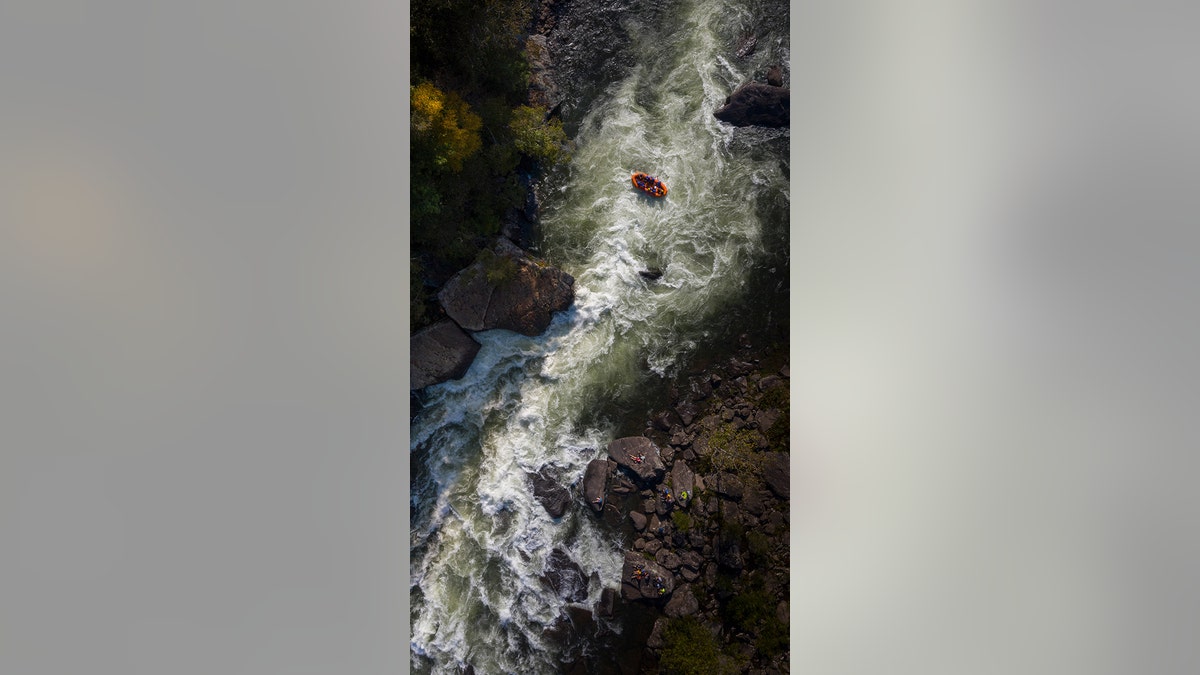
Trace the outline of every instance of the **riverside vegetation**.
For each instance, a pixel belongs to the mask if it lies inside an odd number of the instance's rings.
[[[533,6],[526,0],[415,0],[411,4],[410,222],[413,253],[410,277],[410,321],[414,331],[432,323],[439,315],[433,292],[456,271],[466,266],[495,238],[507,213],[525,204],[530,175],[569,158],[568,141],[561,122],[540,105],[529,105],[530,70],[524,41],[533,26]]]

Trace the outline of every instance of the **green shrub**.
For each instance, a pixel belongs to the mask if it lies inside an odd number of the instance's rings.
[[[724,610],[725,616],[734,626],[743,631],[751,631],[756,629],[758,625],[774,615],[776,604],[773,597],[760,588],[756,588],[741,591],[726,603]]]
[[[766,390],[759,398],[758,407],[765,410],[770,409],[779,409],[781,414],[771,426],[763,431],[772,449],[787,452],[789,448],[790,424],[790,395],[788,387],[781,383]]]
[[[738,474],[751,475],[758,471],[759,467],[754,455],[757,443],[754,432],[747,429],[738,429],[732,424],[726,423],[714,431],[708,438],[709,451],[713,468]]]
[[[689,515],[682,511],[677,510],[672,512],[671,517],[677,531],[682,532],[686,532],[690,530],[693,524],[693,520]]]
[[[722,540],[729,542],[739,541],[744,533],[744,527],[740,522],[734,521],[726,521],[721,523],[720,529],[720,533]]]
[[[545,120],[546,111],[540,108],[525,106],[520,106],[514,110],[508,126],[513,136],[514,145],[521,153],[548,164],[555,164],[570,158],[569,153],[564,149],[569,142],[560,120],[556,118]]]
[[[677,675],[731,675],[740,671],[738,660],[723,651],[717,640],[703,623],[693,617],[682,617],[670,621],[663,632],[664,644],[660,665],[663,673]]]
[[[749,550],[752,554],[761,559],[765,559],[769,555],[770,547],[770,541],[768,537],[759,530],[754,530],[746,534],[746,538]]]
[[[763,657],[770,659],[777,655],[787,651],[789,644],[789,635],[788,626],[773,615],[767,618],[755,643],[756,648]]]

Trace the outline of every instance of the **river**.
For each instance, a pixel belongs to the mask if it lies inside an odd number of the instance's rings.
[[[465,377],[426,389],[411,432],[411,648],[414,673],[460,673],[468,664],[479,673],[558,673],[563,660],[596,648],[543,636],[569,604],[540,580],[552,549],[562,548],[590,579],[583,607],[594,607],[604,587],[618,587],[623,549],[620,532],[591,516],[581,500],[556,522],[534,498],[525,475],[545,468],[573,491],[588,462],[602,455],[610,439],[640,431],[650,407],[662,404],[666,383],[717,353],[743,332],[775,340],[787,338],[789,131],[731,128],[711,116],[730,92],[770,64],[788,62],[787,6],[782,3],[683,0],[676,2],[569,3],[557,30],[565,122],[577,145],[572,162],[543,178],[538,254],[575,276],[576,300],[543,335],[531,338],[500,330],[475,334],[483,346]],[[639,169],[661,177],[671,192],[659,201],[634,190],[628,177]],[[735,57],[740,38],[757,32],[759,49],[745,60]],[[619,636],[625,626],[601,620],[601,632]],[[638,274],[649,268],[660,268],[663,277],[653,282]]]

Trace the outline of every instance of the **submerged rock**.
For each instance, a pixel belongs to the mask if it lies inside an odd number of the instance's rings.
[[[442,320],[414,334],[411,339],[410,350],[410,389],[416,390],[445,381],[461,378],[468,370],[481,345],[451,320]]]
[[[560,518],[566,511],[571,501],[570,492],[550,476],[543,470],[537,473],[526,473],[532,484],[534,496],[543,506],[552,518]]]
[[[790,89],[756,82],[749,82],[739,88],[725,99],[724,105],[713,113],[717,119],[736,126],[786,127],[790,125]]]
[[[555,548],[548,557],[542,579],[544,583],[554,590],[556,594],[568,602],[581,602],[587,598],[587,580],[581,568],[569,556],[562,548]]]
[[[742,59],[747,57],[755,53],[757,45],[757,35],[750,35],[745,37],[740,42],[736,54],[737,58]]]

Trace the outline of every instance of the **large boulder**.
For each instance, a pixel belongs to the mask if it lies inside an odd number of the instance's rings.
[[[483,250],[474,263],[453,276],[438,293],[438,299],[448,316],[466,330],[476,331],[507,329],[529,336],[540,335],[550,324],[553,313],[567,309],[574,300],[574,280],[569,274],[532,257],[507,239],[500,238],[492,248]]]
[[[692,591],[691,585],[683,585],[673,596],[664,609],[664,614],[668,617],[675,618],[694,614],[699,611],[700,607],[698,600]]]
[[[623,599],[630,601],[643,600],[655,602],[669,598],[674,590],[674,579],[672,573],[637,552],[626,551],[622,574],[621,594]],[[636,570],[641,572],[635,577]]]
[[[445,381],[460,378],[466,373],[481,345],[451,320],[442,320],[414,334],[411,339],[410,350],[410,389],[416,390]]]
[[[588,586],[586,577],[578,564],[574,562],[562,548],[555,548],[547,558],[542,578],[543,583],[553,589],[557,595],[568,602],[581,602],[587,598]]]
[[[773,65],[768,68],[766,75],[766,80],[768,85],[779,87],[783,86],[783,73],[782,68],[778,65]]]
[[[597,614],[601,617],[610,618],[614,615],[614,610],[617,597],[616,589],[609,587],[604,587],[602,591],[596,607]]]
[[[644,485],[659,483],[665,475],[665,466],[662,461],[660,449],[648,438],[641,436],[619,438],[611,442],[608,447],[609,456],[620,466],[633,475]]]
[[[683,459],[677,459],[672,466],[671,477],[670,481],[673,489],[674,497],[681,506],[685,507],[695,493],[694,482],[695,475]],[[682,497],[682,493],[686,491],[688,494],[688,498]]]
[[[608,470],[608,461],[602,458],[598,458],[591,461],[586,468],[583,483],[583,490],[585,501],[597,514],[603,512]]]
[[[787,127],[790,123],[790,89],[757,82],[749,82],[739,88],[725,99],[724,105],[713,113],[718,120],[737,126]]]
[[[775,495],[782,499],[790,499],[790,458],[787,453],[773,452],[765,454],[763,464],[763,480]]]
[[[543,506],[552,518],[560,518],[566,511],[571,501],[571,496],[569,491],[559,483],[543,469],[537,473],[526,473],[532,484],[534,496]]]

